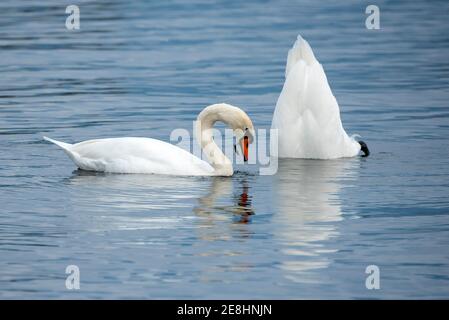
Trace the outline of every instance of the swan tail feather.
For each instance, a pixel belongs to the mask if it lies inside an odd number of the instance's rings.
[[[311,48],[307,41],[300,36],[302,35],[298,35],[297,39],[292,48],[289,50],[288,54],[285,74],[286,79],[290,71],[298,61],[304,61],[307,65],[311,65],[317,61]]]
[[[43,136],[43,139],[52,143],[58,146],[64,150],[66,151],[70,151],[72,144],[70,144],[55,140],[45,136]]]

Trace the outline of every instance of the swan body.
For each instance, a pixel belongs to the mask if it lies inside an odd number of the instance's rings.
[[[230,161],[217,146],[213,140],[212,127],[216,121],[222,121],[230,125],[237,137],[243,140],[244,136],[254,135],[254,129],[251,121],[244,111],[236,107],[225,104],[215,104],[204,109],[199,115],[196,128],[200,143],[211,164],[176,146],[156,139],[139,137],[133,137],[113,138],[90,140],[74,144],[65,143],[47,137],[43,139],[58,145],[81,170],[115,173],[132,173],[178,175],[207,176],[215,175],[228,176],[233,175],[233,169]]]
[[[72,160],[80,169],[90,171],[120,173],[151,173],[181,175],[213,175],[214,169],[211,165],[183,149],[171,144],[156,139],[137,137],[111,138],[86,141],[74,144],[68,144],[44,137],[44,139],[61,147]]]
[[[322,66],[315,57],[313,52],[306,40],[305,41],[300,35],[288,54],[285,75],[286,79],[275,109],[272,122],[272,129],[278,129],[278,156],[282,158],[330,159],[356,156],[361,149],[361,144],[352,137],[348,136],[343,127],[340,116],[339,106],[331,90]]]

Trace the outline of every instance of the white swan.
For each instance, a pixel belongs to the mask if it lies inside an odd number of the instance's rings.
[[[330,159],[356,156],[361,149],[366,157],[370,154],[364,141],[357,142],[354,138],[347,135],[341,123],[339,106],[329,86],[323,67],[316,59],[310,45],[299,35],[297,40],[288,54],[285,75],[286,79],[275,109],[272,122],[272,129],[278,129],[278,156],[282,158],[297,158]]]
[[[211,164],[176,146],[156,139],[135,137],[115,138],[91,140],[73,144],[69,144],[44,137],[44,139],[60,146],[76,165],[82,170],[116,173],[142,173],[171,175],[220,176],[231,176],[233,172],[232,162],[225,155],[213,140],[213,126],[215,122],[220,121],[224,122],[232,129],[238,141],[245,161],[248,157],[248,148],[253,139],[255,132],[252,122],[246,113],[237,107],[222,103],[206,107],[198,116],[196,124],[197,139]]]

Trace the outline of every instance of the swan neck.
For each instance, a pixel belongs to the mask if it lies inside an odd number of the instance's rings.
[[[227,176],[233,174],[233,169],[232,164],[228,157],[223,153],[221,149],[216,143],[213,137],[214,129],[214,125],[216,121],[221,121],[229,125],[228,121],[220,117],[220,114],[212,110],[209,112],[202,112],[198,117],[196,124],[197,137],[201,148],[212,166],[215,170],[214,174],[219,175],[223,175]]]

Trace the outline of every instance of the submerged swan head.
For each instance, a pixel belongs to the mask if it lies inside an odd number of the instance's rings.
[[[216,122],[220,121],[226,124],[232,129],[237,141],[245,162],[248,160],[248,153],[249,145],[253,142],[255,135],[255,130],[252,121],[244,111],[237,107],[223,103],[207,106],[198,116],[196,126],[197,138],[200,145],[215,170],[215,175],[233,175],[233,170],[232,163],[221,150],[214,141],[213,136],[213,126]],[[237,151],[236,145],[234,145],[234,150]]]

